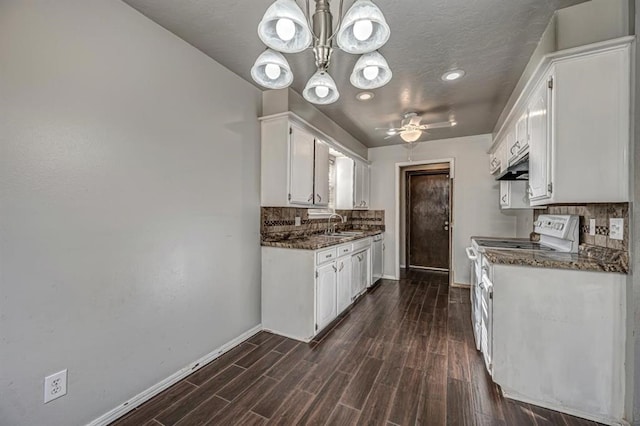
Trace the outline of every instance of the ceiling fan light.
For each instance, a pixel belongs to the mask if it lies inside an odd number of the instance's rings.
[[[340,96],[335,83],[331,76],[325,71],[319,70],[308,81],[303,91],[303,97],[311,103],[323,105],[331,104],[338,100],[339,96]]]
[[[312,41],[312,34],[304,14],[300,8],[294,0],[276,0],[267,10],[258,26],[258,34],[263,43],[269,47],[275,50],[286,53],[297,53],[303,51],[311,45]]]
[[[289,65],[285,57],[280,53],[270,49],[267,49],[259,56],[251,70],[251,75],[255,82],[268,89],[281,89],[290,86],[293,81],[293,74]]]
[[[360,89],[375,89],[386,85],[392,78],[392,73],[385,58],[379,52],[375,51],[362,55],[357,62],[351,75],[350,80],[353,86]]]
[[[422,131],[420,130],[412,130],[408,131],[405,131],[400,134],[400,136],[404,141],[409,143],[417,141],[422,135]]]
[[[383,46],[388,40],[390,36],[390,29],[380,9],[370,0],[356,0],[345,15],[341,26],[336,37],[336,41],[339,47],[344,51],[351,54],[361,54],[371,52],[376,50]]]

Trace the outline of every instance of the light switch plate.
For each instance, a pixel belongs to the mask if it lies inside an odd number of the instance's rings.
[[[295,226],[301,226],[301,217],[295,217]]]
[[[596,235],[596,219],[590,219],[589,224],[589,235],[594,236]]]
[[[609,238],[616,240],[623,240],[624,228],[624,219],[620,218],[610,218],[609,230]]]

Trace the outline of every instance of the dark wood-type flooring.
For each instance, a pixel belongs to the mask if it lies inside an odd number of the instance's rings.
[[[115,422],[111,426],[228,425],[296,424],[307,425],[534,425],[595,425],[595,423],[537,407],[504,399],[486,372],[481,355],[475,348],[471,328],[469,290],[448,287],[446,275],[410,271],[399,281],[382,281],[316,341],[306,344],[272,334],[261,332],[194,373]]]

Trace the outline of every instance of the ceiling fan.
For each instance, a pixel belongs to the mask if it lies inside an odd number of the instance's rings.
[[[406,142],[411,143],[417,141],[423,134],[426,130],[451,127],[457,126],[457,122],[454,120],[443,122],[427,124],[421,124],[422,117],[418,116],[418,114],[414,112],[410,112],[403,114],[403,119],[399,128],[376,128],[376,130],[386,130],[387,136],[384,140],[399,136]]]

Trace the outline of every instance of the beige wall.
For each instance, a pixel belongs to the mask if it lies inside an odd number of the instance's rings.
[[[499,207],[499,185],[488,172],[487,167],[486,153],[491,143],[491,135],[475,136],[417,143],[411,154],[412,161],[434,160],[454,158],[455,164],[453,191],[453,238],[454,250],[452,262],[455,282],[469,284],[469,263],[464,249],[469,246],[471,235],[515,237],[516,222],[514,217],[503,214]],[[386,225],[385,242],[387,249],[385,256],[384,275],[394,276],[396,263],[396,249],[400,249],[396,237],[396,193],[395,182],[396,164],[408,162],[407,144],[369,149],[369,159],[371,163],[371,208],[377,210],[385,210]]]
[[[260,323],[259,171],[260,167],[259,123],[261,91],[121,2],[109,0],[73,0],[39,1],[8,0],[0,2],[0,233],[0,424],[10,426],[65,426],[86,424]],[[43,405],[43,377],[68,368],[68,395]]]

